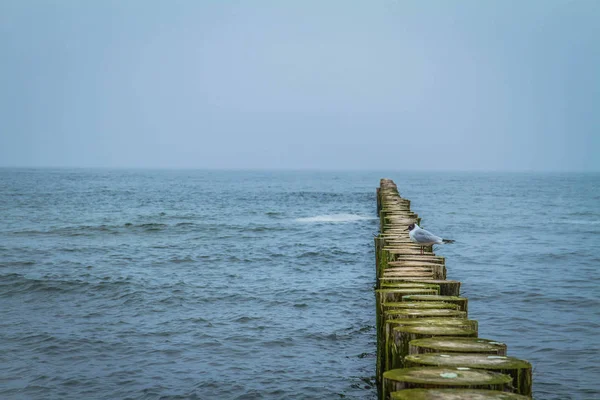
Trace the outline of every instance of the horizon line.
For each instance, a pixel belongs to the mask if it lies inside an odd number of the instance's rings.
[[[382,172],[437,173],[589,173],[593,174],[600,173],[600,170],[582,170],[578,169],[566,170],[536,169],[428,169],[412,169],[368,168],[319,168],[263,167],[250,167],[246,168],[232,167],[184,167],[162,166],[16,166],[0,165],[0,169],[43,170],[66,170],[70,169],[75,170],[137,170],[188,171],[255,172]]]

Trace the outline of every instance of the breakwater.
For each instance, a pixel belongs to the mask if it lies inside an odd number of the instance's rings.
[[[421,246],[410,242],[407,226],[413,223],[421,224],[421,218],[411,210],[409,200],[401,197],[394,182],[383,178],[377,191],[377,209],[380,219],[380,234],[375,238],[376,268],[376,321],[377,345],[376,378],[381,399],[430,399],[451,398],[456,400],[465,399],[526,399],[532,397],[532,367],[529,362],[507,355],[507,345],[494,340],[478,337],[478,322],[468,318],[468,299],[461,296],[461,282],[447,279],[447,272],[444,257],[436,256],[431,245],[422,250]]]

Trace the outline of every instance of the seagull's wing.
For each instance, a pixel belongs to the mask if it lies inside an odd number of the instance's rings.
[[[442,238],[439,237],[433,234],[426,230],[422,229],[418,229],[414,234],[414,237],[417,243],[421,243],[436,244],[442,243]]]

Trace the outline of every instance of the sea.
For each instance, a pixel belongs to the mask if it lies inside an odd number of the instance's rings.
[[[393,179],[421,218],[423,227],[456,243],[435,248],[437,254],[445,256],[449,279],[461,280],[463,295],[469,298],[469,318],[479,320],[479,336],[508,343],[508,354],[533,363],[535,400],[600,399],[600,174],[362,171],[251,171],[103,169],[26,169],[4,168],[0,170],[0,399],[375,399],[375,276],[374,237],[378,232],[375,191],[381,177]]]

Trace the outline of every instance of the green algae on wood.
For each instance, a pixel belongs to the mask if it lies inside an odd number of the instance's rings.
[[[477,332],[478,330],[478,321],[466,319],[462,315],[458,317],[435,317],[413,318],[394,318],[393,315],[384,321],[384,324],[392,326],[392,329],[401,326],[422,326],[426,327],[431,326],[446,326],[444,325],[454,326],[467,327]]]
[[[433,270],[431,266],[417,265],[419,266],[390,267],[388,267],[383,271],[383,275],[382,275],[379,280],[394,279],[398,280],[408,273],[428,273],[432,274]],[[409,279],[405,281],[410,281]]]
[[[424,260],[418,260],[394,261],[394,255],[398,255],[411,254],[406,252],[407,250],[411,252],[415,249],[420,255],[420,246],[416,245],[416,246],[407,247],[391,248],[383,248],[387,251],[392,255],[392,259],[389,264],[389,268],[417,267],[424,266],[433,267],[437,267],[445,265],[437,262],[433,262]]]
[[[408,301],[412,302],[417,301],[433,301],[440,302],[438,301],[453,303],[458,305],[460,310],[463,311],[468,312],[468,299],[463,297],[453,296],[431,295],[410,295],[403,297],[402,301]]]
[[[375,290],[376,298],[376,326],[378,337],[381,334],[383,326],[383,304],[403,301],[404,296],[418,294],[430,294],[437,293],[437,290],[433,289],[415,288],[406,288],[404,289],[379,289]]]
[[[390,282],[382,281],[382,284],[391,285],[393,286],[390,288],[419,288],[432,289],[436,290],[439,289],[439,285],[435,284],[419,282],[408,282],[404,281],[396,282]]]
[[[382,249],[385,243],[385,239],[380,236],[374,237],[375,247],[375,267],[376,277],[381,276],[385,265],[387,267],[387,253],[385,254],[382,253]],[[379,279],[376,283],[376,288],[379,288]],[[384,256],[386,258],[384,261]]]
[[[417,282],[388,282],[380,280],[380,288],[385,289],[426,289],[435,290],[438,294],[440,291],[440,285],[436,284],[425,283]]]
[[[506,344],[488,339],[463,337],[435,337],[431,338],[427,338],[414,340],[409,343],[409,354],[417,354],[446,352],[461,353],[475,353],[505,356],[507,348]]]
[[[445,296],[460,296],[460,291],[461,283],[460,281],[440,279],[434,279],[425,281],[421,280],[420,281],[408,280],[401,278],[397,278],[389,277],[391,278],[385,277],[379,278],[386,282],[395,281],[399,281],[399,279],[404,279],[400,282],[409,283],[422,283],[438,285],[440,289],[439,294]]]
[[[383,310],[396,309],[451,309],[458,310],[458,305],[452,303],[438,302],[387,302],[383,304]]]
[[[405,389],[390,394],[390,400],[529,400],[529,397],[517,394],[494,390],[466,389]]]
[[[419,272],[423,273],[427,272],[432,275],[428,278],[431,280],[446,280],[446,268],[444,264],[411,263],[413,265],[395,266],[390,266],[391,261],[388,261],[387,265],[378,276],[383,279],[394,279],[405,278],[406,281],[410,281],[408,272],[415,273]]]
[[[404,365],[404,358],[408,355],[409,345],[410,341],[427,337],[446,336],[477,337],[477,330],[468,327],[441,322],[433,324],[406,324],[392,328],[389,335],[385,343],[387,352],[391,356],[385,361],[389,368],[402,368]],[[444,319],[448,321],[453,319]]]
[[[406,279],[411,281],[420,279],[425,280],[430,280],[435,278],[433,271],[429,270],[418,271],[414,270],[406,269],[402,271],[385,272],[385,276],[394,277],[402,277]]]
[[[450,367],[428,367],[424,368],[412,368],[396,369],[388,371],[383,374],[382,397],[385,400],[391,399],[388,394],[406,389],[419,388],[454,388],[477,389],[504,391],[510,390],[511,377],[507,375],[483,370],[465,369],[461,369]]]
[[[467,314],[463,311],[455,309],[425,308],[427,309],[384,309],[384,315],[385,319],[414,318],[420,319],[421,318],[466,318]]]
[[[432,295],[438,292],[437,289],[426,288],[406,288],[402,289],[379,289],[375,290],[376,300],[376,308],[377,316],[381,317],[383,310],[382,304],[387,303],[402,302],[406,296],[421,294],[422,295]]]
[[[382,248],[385,246],[385,239],[380,236],[375,238],[375,243],[376,249],[375,253],[376,259],[376,277],[378,278],[383,275],[383,270],[387,268],[390,257],[389,253]],[[378,286],[378,281],[377,284]]]
[[[382,249],[390,254],[390,259],[393,260],[394,254],[403,254],[420,255],[421,253],[421,248],[419,247],[414,247],[416,248],[408,249],[410,248],[404,249]],[[427,249],[423,249],[424,253],[430,255],[434,253],[428,252],[427,253]]]
[[[431,280],[434,279],[433,274],[432,276],[426,277],[422,276],[414,277],[406,277],[411,281],[419,281],[426,282]]]
[[[401,261],[424,261],[436,263],[441,264],[445,264],[445,257],[441,256],[433,255],[418,255],[416,256],[399,254],[395,256],[396,260],[390,263],[390,266],[401,265]],[[405,243],[396,239],[389,239],[387,242],[391,244],[397,243]],[[406,241],[411,242],[409,238],[407,237]]]
[[[382,337],[383,329],[383,304],[387,302],[401,302],[404,296],[412,294],[432,294],[437,293],[437,290],[432,289],[414,288],[407,288],[403,289],[379,289],[375,290],[376,300],[376,323],[377,345],[376,372],[376,376],[379,377],[381,370],[381,363],[383,351]]]
[[[532,367],[530,363],[524,360],[512,357],[467,353],[429,353],[425,354],[416,354],[405,356],[405,364],[408,366],[433,366],[456,367],[466,367],[474,369],[485,369],[510,375],[513,379],[512,385],[517,393],[527,396],[532,396]]]
[[[445,334],[446,331],[441,332],[439,328],[445,328],[466,329],[470,335],[477,336],[478,328],[478,323],[474,320],[468,320],[464,318],[421,318],[417,319],[389,319],[384,322],[384,326],[383,333],[380,339],[380,343],[382,350],[382,371],[394,368],[400,368],[404,366],[403,361],[404,357],[409,354],[409,344],[411,336],[407,337],[407,333],[398,334],[395,330],[403,327],[415,327],[432,328],[440,334]],[[400,346],[396,342],[396,340],[403,340]],[[461,330],[459,334],[465,333]],[[403,338],[397,339],[396,336]],[[450,332],[455,332],[451,329]]]

